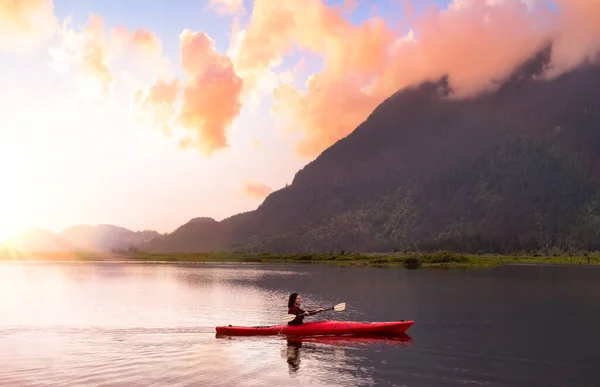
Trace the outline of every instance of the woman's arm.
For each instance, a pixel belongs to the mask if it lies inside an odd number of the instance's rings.
[[[319,309],[308,311],[304,314],[308,315],[306,316],[310,315],[315,314],[319,312],[324,311],[324,309],[323,308],[319,308]]]

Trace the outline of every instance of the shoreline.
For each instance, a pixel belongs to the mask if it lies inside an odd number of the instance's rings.
[[[505,265],[562,266],[600,266],[600,253],[586,253],[578,255],[500,255],[488,254],[484,255],[462,254],[443,251],[432,253],[398,253],[386,254],[382,253],[360,254],[337,253],[323,254],[284,254],[202,253],[162,254],[154,254],[135,252],[118,253],[104,252],[37,252],[5,251],[0,253],[0,262],[50,262],[136,264],[193,264],[198,265],[213,264],[323,264],[341,266],[398,267],[407,269],[430,268],[492,268]]]

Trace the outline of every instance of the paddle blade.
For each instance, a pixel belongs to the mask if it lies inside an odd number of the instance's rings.
[[[344,303],[340,303],[336,305],[335,305],[333,309],[336,311],[341,311],[345,310],[346,304]]]
[[[283,322],[290,322],[294,320],[297,316],[292,314],[286,314],[282,319]]]

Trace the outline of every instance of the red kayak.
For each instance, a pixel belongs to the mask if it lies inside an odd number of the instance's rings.
[[[252,326],[219,326],[215,328],[218,335],[295,335],[299,336],[316,335],[341,335],[364,334],[397,334],[404,333],[410,326],[414,324],[414,321],[402,321],[392,322],[364,322],[342,321],[326,321],[308,322],[298,325]]]

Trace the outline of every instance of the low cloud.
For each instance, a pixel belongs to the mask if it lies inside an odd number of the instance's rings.
[[[264,184],[258,183],[245,183],[244,190],[247,196],[258,199],[262,199],[266,198],[269,194],[273,192],[272,188]]]
[[[289,84],[276,89],[274,93],[275,106],[272,110],[285,118],[290,131],[301,131],[304,135],[297,146],[297,151],[300,156],[309,158],[314,156],[338,140],[348,134],[382,101],[368,92],[361,90],[360,83],[353,78],[335,77],[323,73],[312,76],[307,82],[307,92],[299,91]]]
[[[600,0],[554,0],[561,7],[561,11],[554,36],[555,43],[553,48],[552,59],[554,66],[550,75],[555,76],[567,71],[585,60],[597,59],[600,49]]]

